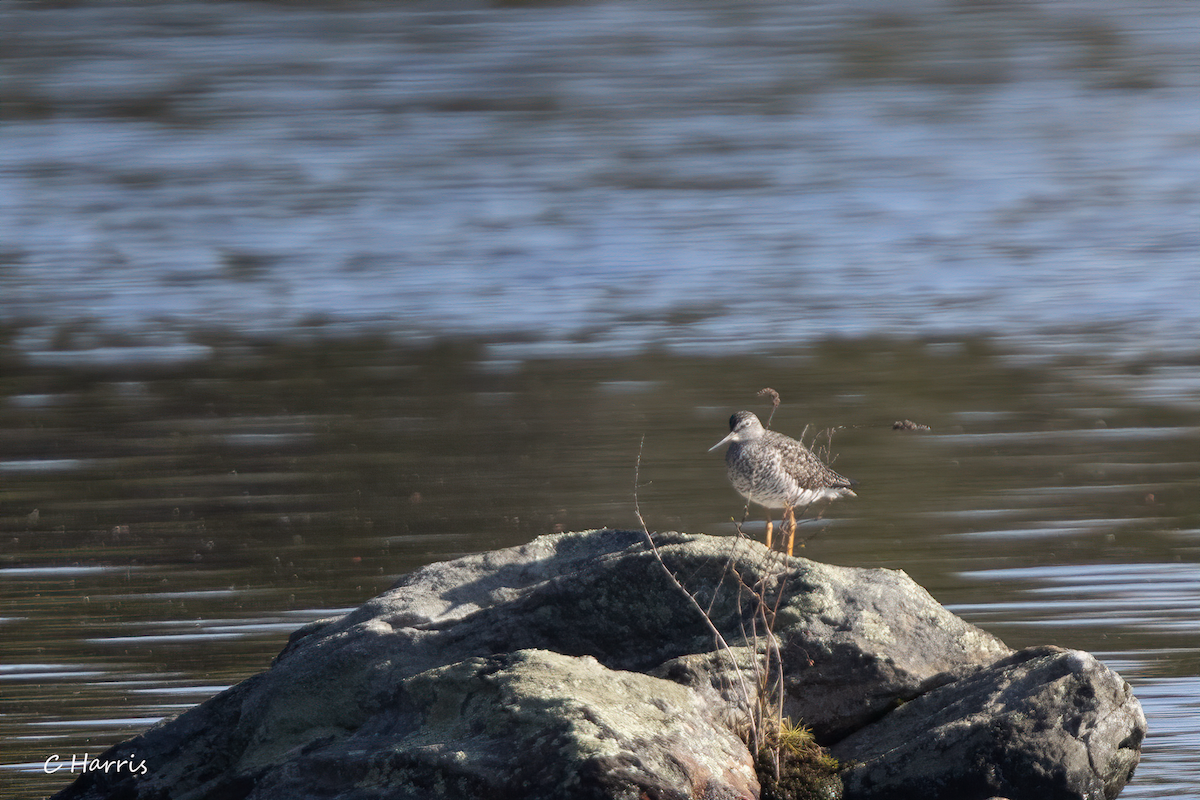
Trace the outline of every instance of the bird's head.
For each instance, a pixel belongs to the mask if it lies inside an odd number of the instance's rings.
[[[738,411],[730,417],[730,433],[708,450],[713,450],[728,442],[742,442],[751,441],[762,436],[765,430],[757,416],[747,411]]]

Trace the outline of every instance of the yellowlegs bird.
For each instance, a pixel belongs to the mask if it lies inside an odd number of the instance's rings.
[[[749,501],[761,506],[767,511],[766,545],[772,547],[771,509],[783,509],[788,555],[792,554],[796,524],[795,509],[800,506],[801,514],[813,503],[857,496],[851,488],[855,482],[835,472],[801,442],[779,433],[765,429],[756,415],[747,411],[739,411],[730,418],[730,433],[711,448],[710,452],[725,443],[731,443],[726,454],[727,474],[734,488]]]

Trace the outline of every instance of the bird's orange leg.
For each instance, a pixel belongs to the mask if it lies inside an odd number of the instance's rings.
[[[768,550],[772,549],[773,526],[768,510],[766,513],[766,528],[765,543]]]
[[[784,527],[787,537],[787,541],[786,552],[788,556],[792,556],[796,529],[796,523],[794,507],[789,505],[785,508],[784,515]],[[801,545],[803,548],[803,541]]]
[[[821,531],[818,529],[811,534],[800,541],[799,546],[804,547],[806,541]],[[810,503],[802,509],[799,516],[802,518],[805,515],[812,504]],[[814,521],[821,519],[821,514],[823,514],[824,508],[822,508],[820,512],[814,519]],[[795,524],[793,521],[793,529],[795,528]]]

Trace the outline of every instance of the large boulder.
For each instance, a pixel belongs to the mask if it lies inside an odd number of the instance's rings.
[[[767,634],[753,594],[768,598],[783,665],[786,715],[810,725],[821,744],[844,744],[856,765],[847,773],[848,799],[886,785],[901,793],[915,777],[888,763],[882,726],[956,687],[1008,680],[1001,665],[1018,656],[997,639],[952,615],[901,572],[837,567],[783,556],[746,540],[671,533],[654,535],[665,566],[696,597],[694,602],[669,579],[641,532],[604,530],[542,537],[529,544],[425,566],[344,617],[311,624],[295,632],[271,668],[106,753],[103,758],[146,760],[145,775],[88,773],[59,794],[58,798],[347,798],[758,797],[752,757],[738,737],[758,700],[753,671],[764,663]],[[1043,692],[1047,717],[1027,731],[1014,724],[1001,745],[1033,765],[1045,725],[1063,730],[1059,753],[1096,759],[1093,772],[1029,768],[1030,780],[1015,787],[1060,786],[1065,780],[1118,792],[1136,762],[1140,709],[1126,693],[1120,722],[1093,719],[1102,709],[1077,703],[1089,686],[1120,704],[1110,687],[1120,680],[1092,660],[1069,694],[1044,693],[1045,681],[1014,682],[1007,695]],[[1000,752],[980,761],[980,746],[960,745],[965,773],[991,770]],[[942,743],[955,741],[951,724]],[[1003,710],[983,704],[981,714]]]
[[[401,682],[388,707],[379,709],[367,724],[343,736],[331,734],[272,762],[227,773],[202,788],[202,797],[296,798],[350,796],[360,800],[425,800],[439,797],[508,800],[567,798],[752,798],[759,788],[749,755],[740,739],[713,717],[718,712],[685,687],[638,673],[606,669],[590,656],[571,657],[543,650],[522,650],[485,658],[477,657],[422,672]]]
[[[865,800],[954,800],[992,795],[1047,800],[1113,800],[1131,777],[1137,763],[1147,723],[1129,685],[1087,653],[1046,646],[1021,651],[960,680],[936,688],[834,745],[834,754],[852,764],[842,775],[848,796]]]

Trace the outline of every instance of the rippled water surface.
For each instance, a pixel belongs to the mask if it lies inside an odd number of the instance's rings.
[[[729,534],[743,510],[710,446],[726,432],[730,409],[758,406],[755,390],[769,384],[784,396],[774,427],[795,434],[835,426],[830,451],[839,470],[860,480],[860,498],[841,502],[811,532],[804,555],[833,563],[904,569],[951,609],[1018,646],[1052,643],[1095,651],[1133,683],[1152,723],[1146,754],[1129,797],[1177,797],[1199,777],[1190,757],[1200,740],[1195,718],[1200,647],[1199,412],[1195,404],[1149,405],[1098,383],[1103,364],[1079,362],[1031,369],[980,340],[951,343],[843,342],[772,356],[714,359],[673,356],[496,363],[483,343],[406,351],[379,339],[307,344],[214,343],[212,357],[168,369],[76,370],[7,364],[0,424],[6,443],[0,557],[6,655],[0,677],[10,711],[0,721],[19,783],[30,791],[49,791],[64,779],[40,774],[48,754],[94,753],[268,666],[290,632],[309,620],[345,612],[420,564],[482,549],[514,545],[548,531],[634,525],[634,472],[642,449],[638,500],[651,528]],[[897,418],[930,425],[929,432],[894,431]]]
[[[904,569],[953,610],[1017,646],[1050,643],[1092,650],[1133,684],[1151,723],[1141,766],[1123,798],[1200,798],[1200,246],[1200,28],[1193,3],[756,2],[528,4],[9,3],[3,7],[0,298],[0,784],[4,796],[46,796],[70,780],[42,769],[49,756],[93,755],[265,668],[295,627],[355,607],[419,565],[563,530],[634,525],[634,470],[641,450],[639,502],[651,528],[728,534],[743,511],[711,446],[765,385],[784,396],[773,427],[809,439],[832,427],[829,456],[862,490],[814,525],[804,555],[832,563]],[[931,430],[893,431],[906,418]]]
[[[59,342],[72,330],[174,341],[199,322],[252,330],[381,327],[411,335],[513,331],[605,351],[656,342],[703,353],[732,342],[756,348],[834,333],[984,331],[1022,338],[1068,327],[1135,326],[1143,345],[1174,346],[1197,328],[1197,248],[1200,32],[1191,0],[1130,6],[1110,2],[938,3],[911,0],[894,3],[612,3],[498,8],[437,4],[238,4],[228,3],[8,5],[2,198],[9,221],[0,273],[0,313],[39,323],[27,330],[30,348]]]

